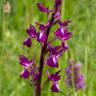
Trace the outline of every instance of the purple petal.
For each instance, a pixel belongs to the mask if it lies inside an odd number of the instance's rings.
[[[40,3],[37,3],[37,5],[40,11],[42,12],[49,13],[51,11],[49,9],[45,7],[42,3],[38,2]]]
[[[29,38],[25,39],[25,41],[23,42],[23,46],[24,45],[28,47],[31,47],[32,43],[31,38]]]
[[[71,36],[71,32],[67,32],[69,31],[65,28],[62,27],[58,29],[55,31],[55,34],[59,39],[65,41],[63,40],[68,40]]]
[[[24,55],[20,55],[19,58],[20,64],[24,66],[25,67],[27,67],[30,63],[30,62]]]
[[[58,67],[58,58],[54,55],[53,55],[49,56],[49,58],[47,60],[48,67],[49,66],[51,67],[55,68],[53,67]]]
[[[51,87],[51,91],[53,92],[57,92],[57,94],[60,90],[59,91],[59,87],[58,83],[53,83]]]
[[[20,55],[19,58],[20,64],[24,66],[26,68],[27,68],[33,64],[34,64],[35,58],[35,56],[30,62],[24,55]]]
[[[30,26],[27,30],[28,35],[32,38],[36,38],[37,36],[36,30],[34,26],[32,25],[30,25]]]
[[[27,78],[28,78],[30,74],[28,70],[26,69],[24,69],[21,73],[20,75],[21,77],[26,79]]]
[[[40,32],[38,37],[38,41],[42,43],[45,43],[47,38],[46,34],[44,32]]]

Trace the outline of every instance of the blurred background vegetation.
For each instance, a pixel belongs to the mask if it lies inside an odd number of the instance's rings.
[[[36,57],[39,57],[40,50],[37,49],[41,46],[36,43],[36,41],[33,41],[33,46],[31,50],[29,49],[24,48],[22,45],[23,40],[25,39],[27,35],[26,33],[26,29],[30,23],[33,24],[37,21],[44,23],[47,21],[47,16],[38,11],[38,9],[35,4],[39,1],[43,2],[47,7],[48,5],[51,9],[55,0],[0,0],[0,96],[32,96],[32,90],[33,90],[30,84],[29,80],[25,80],[21,79],[19,75],[22,69],[22,68],[19,64],[18,59],[18,55],[20,54],[24,54],[31,58],[33,57],[33,53],[39,55]],[[73,35],[71,40],[68,42],[70,47],[69,51],[70,53],[70,58],[72,58],[78,62],[82,62],[82,72],[85,76],[86,82],[86,90],[80,92],[79,96],[95,96],[96,94],[96,0],[64,0],[62,7],[62,20],[69,19],[69,17],[72,21],[72,22],[69,27],[70,31],[72,31]],[[60,60],[60,67],[64,69],[67,66],[69,57],[67,51]],[[50,92],[51,91],[46,88],[45,88],[43,93],[42,96],[62,96],[62,94],[54,94]],[[65,82],[64,84],[64,79],[63,77],[60,83],[61,87],[60,87],[65,93],[68,92],[68,87],[67,89]],[[9,11],[5,8],[10,6]],[[39,58],[38,59],[36,62],[38,62]],[[47,95],[46,93],[47,90]]]

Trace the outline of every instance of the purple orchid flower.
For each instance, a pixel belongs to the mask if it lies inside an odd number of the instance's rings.
[[[33,25],[29,25],[31,26],[26,30],[28,34],[31,38],[36,38],[37,36],[36,30],[34,26]]]
[[[61,71],[58,71],[53,74],[51,74],[47,71],[46,73],[48,77],[48,80],[55,82],[60,80],[61,75],[60,74]]]
[[[62,27],[60,28],[55,31],[55,35],[61,40],[64,41],[70,39],[71,35],[72,35],[70,31],[69,33],[68,30],[69,29]]]
[[[48,81],[49,79],[52,83],[51,90],[53,92],[57,92],[57,94],[60,90],[59,87],[58,82],[60,79],[60,72],[62,71],[58,71],[53,74],[51,74],[47,71],[46,73],[48,77]]]
[[[35,60],[35,56],[32,60],[28,60],[24,55],[20,55],[19,58],[20,64],[26,68],[32,65],[33,63],[34,65]]]
[[[25,78],[25,79],[29,77],[30,73],[31,72],[27,69],[29,68],[34,64],[35,58],[35,56],[32,60],[28,60],[24,55],[20,55],[19,58],[20,63],[24,68],[24,70],[22,71],[20,76],[23,78]]]
[[[39,27],[40,33],[39,31],[37,40],[42,43],[46,42],[47,37],[45,31],[46,33],[46,28],[48,27],[44,25],[37,22],[36,23]]]
[[[58,57],[55,55],[50,55],[47,60],[47,62],[48,66],[52,67],[55,68],[53,67],[58,67]]]
[[[30,63],[30,62],[24,55],[20,55],[19,58],[20,64],[25,67],[28,67]]]

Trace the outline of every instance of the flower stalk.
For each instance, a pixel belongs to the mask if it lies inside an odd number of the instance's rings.
[[[46,50],[47,46],[47,42],[50,30],[52,26],[51,27],[51,23],[50,23],[46,33],[47,34],[47,38],[45,44],[44,42],[44,46],[42,46],[41,54],[40,58],[39,71],[39,77],[37,81],[36,90],[36,95],[34,96],[41,96],[41,84],[42,76],[44,65],[44,60],[45,54],[44,54]],[[53,23],[54,20],[53,16],[54,18],[54,14],[53,14],[50,21],[51,22]]]

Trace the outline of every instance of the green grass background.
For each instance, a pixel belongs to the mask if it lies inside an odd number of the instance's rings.
[[[47,16],[40,12],[39,12],[37,6],[36,8],[36,3],[39,1],[43,2],[47,7],[48,5],[51,9],[52,8],[54,0],[0,0],[0,96],[32,96],[33,92],[33,88],[30,85],[30,84],[29,80],[25,80],[20,78],[19,75],[22,69],[23,69],[19,64],[18,59],[18,55],[20,54],[24,54],[30,58],[32,58],[34,54],[37,54],[37,63],[39,60],[39,56],[40,50],[37,49],[41,46],[34,40],[33,41],[33,45],[32,49],[24,48],[22,45],[23,40],[27,37],[27,35],[25,31],[27,27],[30,23],[33,24],[37,21],[41,21],[39,22],[44,23],[47,21]],[[69,29],[73,34],[72,38],[68,43],[70,47],[69,52],[64,53],[62,57],[59,61],[60,65],[60,68],[64,69],[68,64],[67,60],[68,62],[69,57],[73,59],[82,63],[82,73],[84,74],[86,81],[86,88],[84,91],[80,91],[79,95],[77,96],[96,96],[96,0],[64,0],[62,7],[62,20],[71,18],[72,22],[69,27]],[[49,83],[44,89],[42,95],[43,96],[64,96],[61,94],[54,94],[50,92],[50,89],[48,92],[49,85]],[[11,11],[8,15],[3,12],[3,6],[6,1],[9,1],[11,5]],[[69,89],[64,82],[64,74],[66,74],[62,72],[63,77],[61,81],[60,82],[60,87],[64,93],[67,93]],[[72,96],[76,96],[75,92]],[[51,71],[56,71],[53,69],[51,69]],[[44,74],[43,80],[45,78],[46,78]],[[70,52],[70,56],[68,55]]]

